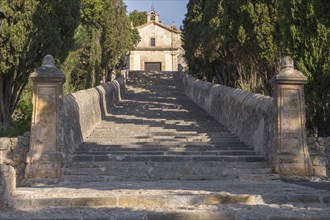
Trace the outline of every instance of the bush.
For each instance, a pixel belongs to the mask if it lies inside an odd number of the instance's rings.
[[[32,103],[32,85],[28,84],[22,95],[20,100],[17,105],[16,109],[11,119],[11,123],[9,128],[5,130],[0,130],[0,137],[15,137],[21,135],[23,135],[25,132],[30,130],[32,117],[32,112],[33,108]]]

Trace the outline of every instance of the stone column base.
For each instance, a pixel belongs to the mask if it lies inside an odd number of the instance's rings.
[[[25,175],[25,179],[23,185],[25,186],[29,186],[44,185],[53,184],[59,182],[60,174],[60,165],[57,163],[44,162],[40,161],[36,161],[27,165]]]
[[[3,208],[10,208],[14,207],[15,201],[13,197],[15,193],[16,187],[16,173],[15,169],[11,166],[10,166],[2,164],[0,166],[0,207]]]
[[[304,160],[304,156],[294,155],[296,154],[281,152],[283,153],[278,153],[276,156],[275,168],[275,172],[282,176],[310,176],[312,175],[311,162],[308,160]]]

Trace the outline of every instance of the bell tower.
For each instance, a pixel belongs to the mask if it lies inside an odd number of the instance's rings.
[[[153,2],[152,0],[152,4],[151,9],[147,15],[147,21],[148,23],[153,21],[158,22],[159,22],[159,16],[160,16],[155,10],[154,0]]]

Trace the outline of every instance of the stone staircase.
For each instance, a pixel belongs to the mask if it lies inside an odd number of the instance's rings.
[[[314,188],[283,182],[276,175],[272,174],[263,157],[241,142],[234,135],[186,98],[181,89],[180,81],[175,74],[139,74],[132,77],[129,82],[127,96],[95,129],[74,154],[72,164],[64,169],[63,182],[52,185],[16,188],[15,210],[0,210],[0,220],[35,219],[90,219],[97,220],[114,219],[173,220],[266,219],[270,220],[289,219],[314,219],[327,220],[330,212],[330,191],[326,189]]]
[[[74,154],[72,166],[65,170],[64,181],[71,181],[86,182],[93,181],[142,180],[201,180],[246,178],[271,173],[263,157],[259,155],[251,148],[239,141],[237,137],[220,124],[186,97],[181,88],[179,79],[173,79],[173,74],[153,74],[151,75],[137,75],[130,79],[130,83],[138,82],[140,87],[130,91],[127,98],[103,121],[98,125],[92,133]]]

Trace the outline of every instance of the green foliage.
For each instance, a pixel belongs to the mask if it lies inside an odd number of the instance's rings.
[[[190,73],[198,78],[210,81],[214,81],[222,84],[264,94],[271,95],[272,91],[269,80],[278,70],[278,63],[282,56],[290,54],[296,62],[296,67],[308,76],[309,80],[306,88],[307,114],[307,126],[311,133],[323,136],[330,135],[330,112],[329,108],[330,96],[330,51],[330,18],[329,14],[330,2],[325,0],[225,0],[190,0],[187,6],[188,10],[184,21],[183,36],[183,45]]]
[[[7,137],[16,137],[20,135],[23,135],[25,132],[30,130],[31,125],[32,113],[32,84],[28,83],[19,101],[11,119],[11,123],[9,128],[5,130],[0,130],[0,137],[4,136]]]
[[[131,27],[131,23],[126,13],[126,7],[122,0],[27,0],[1,0],[1,6],[7,18],[3,25],[0,36],[0,130],[5,129],[10,133],[15,133],[18,125],[27,128],[31,120],[31,96],[32,92],[26,88],[29,75],[36,67],[40,66],[42,58],[47,54],[53,55],[57,61],[57,65],[61,67],[66,75],[67,80],[64,87],[65,94],[94,86],[100,83],[105,76],[112,72],[114,68],[119,68],[126,53],[138,43],[139,37],[137,30]],[[10,122],[14,127],[9,128]]]
[[[141,25],[147,22],[147,13],[146,11],[140,12],[136,10],[135,10],[130,13],[129,14],[129,18],[131,22],[132,22],[134,27],[140,26]]]
[[[205,0],[190,0],[187,6],[188,11],[185,18],[183,22],[184,27],[183,36],[183,47],[185,51],[185,56],[191,73],[199,78],[203,78],[204,73],[203,68],[203,61],[201,39],[202,35],[201,31],[196,30],[202,30],[203,7]]]
[[[27,83],[29,74],[33,71],[33,69],[39,66],[43,57],[47,54],[52,54],[58,61],[62,62],[66,57],[68,52],[73,44],[73,35],[79,20],[79,13],[80,1],[74,0],[31,0],[27,1],[23,0],[3,0],[1,6],[7,18],[2,27],[0,34],[0,96],[0,127],[8,128],[10,119],[17,105]]]
[[[281,2],[280,7],[282,14],[281,20],[284,46],[286,53],[290,54],[296,62],[295,66],[308,76],[309,80],[306,89],[307,116],[307,126],[311,134],[316,134],[320,136],[325,136],[330,135],[330,45],[330,23],[329,10],[326,14],[323,8],[330,9],[330,1],[313,0],[315,1],[305,0],[291,0]]]
[[[68,56],[63,66],[66,74],[67,82],[65,85],[65,92],[71,92],[96,86],[112,73],[116,68],[120,68],[120,64],[123,56],[137,44],[140,38],[136,29],[131,27],[131,23],[126,13],[126,7],[122,0],[109,0],[105,1],[99,0],[82,0],[83,6],[81,9],[81,23],[75,33],[75,48]]]
[[[89,25],[93,25],[97,26],[101,21],[100,20],[100,15],[102,14],[103,10],[103,6],[102,1],[98,0],[82,0],[81,6],[82,4],[81,11],[81,20],[82,24]]]
[[[27,121],[17,120],[13,119],[11,122],[11,126],[4,130],[1,130],[0,128],[0,137],[16,137],[20,135],[23,135],[26,131],[30,130],[30,123]]]

